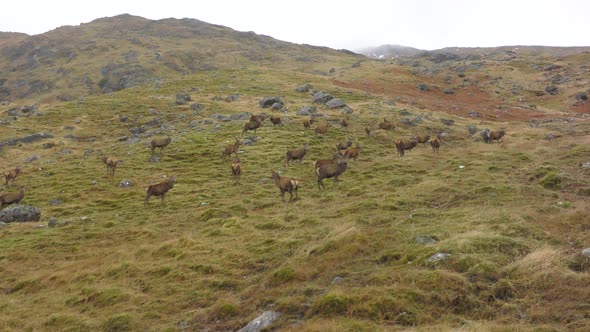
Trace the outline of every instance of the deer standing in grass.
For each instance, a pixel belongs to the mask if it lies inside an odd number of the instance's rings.
[[[346,170],[348,165],[346,157],[341,157],[336,163],[328,164],[322,166],[316,169],[316,173],[318,186],[318,189],[325,188],[324,184],[322,182],[323,179],[328,178],[334,178],[334,184],[337,188],[339,182],[338,177]]]
[[[104,156],[101,160],[106,165],[107,171],[107,176],[111,176],[114,177],[116,168],[118,163],[118,159],[114,157],[108,157]]]
[[[232,174],[234,181],[235,184],[239,184],[240,176],[242,171],[241,168],[240,159],[236,157],[234,161],[231,166]]]
[[[19,175],[21,171],[19,167],[15,167],[15,168],[9,170],[4,173],[5,181],[7,187],[10,180],[11,181],[14,183],[15,178]]]
[[[155,148],[160,148],[160,154],[164,148],[170,144],[171,140],[170,136],[165,138],[156,138],[151,141],[150,146],[151,144],[151,149],[152,155],[154,154],[155,150]]]
[[[5,208],[3,207],[12,204],[17,204],[23,199],[25,194],[24,190],[24,186],[20,186],[20,190],[18,193],[12,192],[4,193],[0,194],[0,209]]]
[[[174,176],[166,181],[154,185],[150,185],[147,189],[147,195],[144,202],[144,206],[148,206],[150,197],[153,196],[160,196],[162,205],[166,204],[165,203],[165,194],[171,189],[172,189],[176,181]]]
[[[285,202],[284,196],[285,192],[289,192],[290,196],[289,202],[291,202],[293,198],[293,191],[295,194],[295,198],[298,198],[297,190],[299,185],[299,181],[293,178],[289,177],[281,177],[278,172],[273,171],[271,177],[275,185],[280,189],[281,193],[282,201]]]
[[[234,143],[227,146],[226,147],[223,152],[223,157],[225,161],[232,153],[234,153],[237,159],[237,154],[239,147],[241,144],[239,138],[235,137],[235,141]]]

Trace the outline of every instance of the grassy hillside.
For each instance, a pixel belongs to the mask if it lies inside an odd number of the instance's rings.
[[[193,73],[221,69],[238,69],[252,64],[288,67],[301,71],[309,70],[310,65],[328,61],[332,65],[347,57],[359,56],[325,48],[292,44],[250,32],[242,32],[192,19],[167,19],[155,21],[129,15],[101,18],[79,26],[65,26],[43,34],[19,39],[13,38],[11,43],[0,51],[0,101],[33,100],[37,102],[72,101],[84,96],[112,92],[140,85],[157,85],[164,81]]]
[[[23,203],[41,208],[42,220],[37,223],[12,223],[0,229],[0,288],[2,292],[0,329],[9,331],[159,330],[234,331],[269,309],[282,313],[270,330],[313,331],[480,330],[582,330],[590,324],[589,262],[580,252],[589,246],[590,208],[589,202],[590,122],[585,114],[557,106],[552,98],[534,100],[538,107],[525,110],[516,107],[513,95],[500,86],[497,93],[484,83],[461,85],[462,79],[513,71],[514,63],[489,65],[460,77],[447,67],[437,75],[416,74],[412,65],[367,61],[359,65],[357,56],[314,48],[313,61],[290,60],[284,51],[277,61],[247,61],[236,67],[216,58],[215,69],[172,75],[166,80],[68,102],[42,103],[35,115],[14,117],[1,113],[0,142],[38,132],[52,133],[53,138],[1,148],[0,155],[3,170],[19,165],[23,170],[14,184],[0,190],[17,191],[17,185],[27,185]],[[305,82],[344,100],[353,110],[351,127],[344,129],[337,124],[343,112],[315,104],[331,126],[325,138],[303,130],[304,117],[295,114],[302,107],[312,105],[310,94],[294,91]],[[246,113],[280,115],[286,125],[273,127],[266,119],[260,129],[243,137],[254,143],[240,147],[243,174],[240,186],[232,183],[229,161],[222,161],[222,149],[240,136],[245,120],[221,121],[218,116]],[[342,175],[337,189],[328,178],[325,190],[318,190],[312,161],[331,157],[337,142],[350,138],[363,147],[360,158]],[[401,158],[396,155],[394,139],[445,132],[439,155],[421,144]],[[299,199],[289,204],[281,202],[279,191],[270,180],[272,170],[300,179]],[[175,175],[177,182],[162,206],[157,196],[144,206],[146,187]],[[466,127],[508,129],[503,143],[484,144],[478,134],[470,136]],[[308,142],[310,149],[302,165],[283,166],[285,152]],[[280,95],[287,113],[259,108],[260,98]],[[159,136],[172,136],[172,143],[153,159],[148,142]],[[102,155],[113,155],[122,160],[113,178],[107,177]],[[376,128],[383,117],[396,122],[396,129],[388,132]],[[485,114],[483,108],[501,99],[507,108]],[[176,94],[185,92],[193,99],[186,105],[175,104]],[[451,96],[441,92],[445,83],[457,90]],[[437,253],[451,255],[439,261],[428,260]],[[118,186],[126,178],[135,184],[128,189]],[[368,124],[375,128],[370,138],[363,131]],[[484,113],[480,118],[467,115],[471,109]],[[549,132],[561,137],[549,141],[543,140]],[[577,68],[586,55],[564,69]],[[202,110],[191,109],[192,102],[202,104]],[[515,72],[511,80],[527,81]],[[229,95],[239,95],[236,101],[225,101]],[[419,90],[421,82],[435,88]],[[39,160],[22,162],[35,154]],[[2,106],[5,111],[16,104]]]

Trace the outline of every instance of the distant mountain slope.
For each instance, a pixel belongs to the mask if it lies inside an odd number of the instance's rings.
[[[287,65],[321,62],[332,56],[348,58],[360,56],[349,52],[337,51],[325,48],[294,44],[277,40],[271,37],[248,32],[241,32],[193,19],[175,19],[151,20],[126,14],[113,17],[103,18],[78,26],[65,26],[40,35],[31,36],[15,35],[3,33],[0,40],[6,40],[0,52],[0,100],[15,100],[27,98],[43,101],[55,99],[66,100],[94,93],[105,93],[198,71],[233,68],[250,65],[282,64]]]
[[[359,51],[362,54],[375,59],[388,59],[402,57],[426,56],[434,58],[441,54],[450,54],[468,58],[481,57],[492,57],[500,55],[503,56],[507,54],[534,55],[568,56],[586,52],[590,52],[590,46],[570,47],[534,46],[510,46],[488,47],[449,47],[430,51],[422,50],[405,46],[388,44],[375,47],[369,47]]]
[[[28,35],[23,33],[7,32],[0,32],[0,48],[3,48],[8,47],[17,43],[28,37]]]
[[[399,45],[392,45],[388,44],[375,47],[369,47],[358,51],[362,54],[372,58],[381,59],[386,59],[401,56],[415,56],[425,51],[418,49],[410,47]]]

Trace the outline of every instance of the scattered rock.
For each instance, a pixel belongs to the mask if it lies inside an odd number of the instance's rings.
[[[257,332],[261,331],[270,325],[281,316],[281,313],[274,311],[266,311],[250,322],[244,327],[237,331],[240,332]]]
[[[544,139],[550,141],[548,140],[553,140],[553,139],[561,137],[563,135],[555,135],[551,133],[550,133],[546,135]]]
[[[343,115],[344,114],[352,114],[353,112],[352,108],[347,105],[343,107],[341,111]]]
[[[590,248],[587,248],[583,250],[582,253],[583,256],[590,258]]]
[[[23,116],[28,116],[37,114],[41,114],[38,111],[39,105],[35,104],[36,105],[26,105],[20,108],[20,109],[16,108],[12,108],[4,112],[7,115],[16,117]]]
[[[259,104],[261,108],[268,108],[272,107],[275,103],[279,103],[282,105],[284,104],[280,98],[278,97],[265,97],[259,101]]]
[[[427,259],[427,262],[437,262],[442,261],[447,259],[452,255],[448,253],[436,253]]]
[[[271,107],[272,110],[277,110],[277,111],[282,109],[284,106],[285,105],[281,102],[278,102],[274,103]]]
[[[554,64],[550,64],[546,66],[545,66],[543,70],[546,71],[551,71],[561,69],[562,67],[558,65]]]
[[[28,157],[23,160],[24,163],[30,163],[40,159],[42,158],[38,155],[34,155],[29,157]]]
[[[333,109],[342,108],[346,106],[346,104],[342,99],[338,98],[331,98],[325,105],[329,107],[327,108]]]
[[[316,107],[312,106],[306,106],[304,107],[303,107],[296,112],[297,115],[308,116],[316,113],[317,112]]]
[[[245,138],[241,140],[240,139],[240,144],[243,145],[251,146],[254,143],[253,140],[249,139],[250,138]]]
[[[296,87],[295,91],[301,93],[306,93],[310,91],[313,87],[311,84],[307,83],[307,84]]]
[[[156,117],[149,121],[144,124],[144,126],[149,127],[154,127],[162,125],[161,124],[161,119]]]
[[[315,103],[320,103],[324,104],[334,98],[329,94],[328,93],[323,91],[318,91],[320,92],[316,92],[312,97],[312,102]]]
[[[141,141],[140,137],[136,136],[132,137],[127,140],[126,139],[126,144],[130,145],[139,143]]]
[[[444,124],[448,126],[450,126],[454,125],[455,121],[451,119],[447,119],[441,118],[440,121]]]
[[[241,112],[239,113],[233,114],[228,117],[232,120],[248,120],[251,115],[251,113],[247,112]]]
[[[49,203],[50,206],[57,206],[63,204],[64,202],[63,200],[55,198],[55,199],[50,200]]]
[[[340,276],[337,276],[332,280],[332,284],[339,284],[345,279]]]
[[[124,179],[120,181],[119,186],[121,188],[126,188],[133,187],[134,185],[133,181],[129,179]]]
[[[577,93],[575,97],[576,100],[584,101],[588,100],[588,95],[584,92],[580,92],[582,93]]]
[[[586,169],[590,169],[590,162],[586,162],[582,164],[581,167]]]
[[[230,102],[234,102],[239,100],[240,99],[240,95],[238,94],[232,94],[228,96],[224,99],[224,100],[229,103]]]
[[[204,109],[205,106],[202,104],[198,103],[194,103],[190,105],[191,110],[198,113],[199,112]]]
[[[53,142],[47,142],[49,143],[44,143],[42,146],[43,149],[49,149],[55,147],[56,144]]]
[[[221,114],[215,114],[211,116],[211,117],[218,121],[227,122],[231,121],[231,118],[229,116]]]
[[[119,121],[122,122],[127,122],[128,120],[128,116],[124,115],[120,115],[119,117]]]
[[[8,141],[0,142],[0,148],[4,146],[12,146],[16,145],[20,143],[32,143],[40,140],[49,138],[53,138],[53,135],[46,133],[37,133],[23,137],[13,139]]]
[[[35,222],[40,220],[41,214],[40,210],[38,208],[26,205],[14,205],[6,208],[0,212],[0,222],[8,223],[15,222]]]
[[[150,157],[149,162],[154,163],[159,163],[161,159],[160,156],[160,155],[155,154]]]
[[[472,111],[468,112],[468,114],[470,117],[477,118],[482,117],[482,113],[475,111]]]
[[[415,241],[419,244],[432,244],[437,242],[439,242],[428,235],[420,235],[416,237]]]
[[[426,84],[422,83],[417,85],[417,88],[422,91],[429,91],[430,89],[430,87]]]
[[[443,92],[445,94],[450,95],[454,94],[454,90],[452,89],[444,89]]]
[[[412,121],[412,120],[404,118],[404,119],[399,120],[399,122],[401,125],[408,126],[416,126],[417,124]]]
[[[52,228],[53,227],[57,226],[58,222],[58,219],[54,217],[51,217],[48,222],[48,227]]]
[[[176,101],[175,101],[177,105],[183,105],[190,101],[191,101],[191,96],[185,93],[180,93],[176,95]]]
[[[476,126],[472,125],[468,125],[467,128],[469,135],[471,135],[471,136],[477,133],[477,129],[478,130]]]
[[[549,93],[550,95],[554,95],[558,94],[558,87],[554,85],[550,85],[552,86],[548,86],[545,88],[545,92]]]

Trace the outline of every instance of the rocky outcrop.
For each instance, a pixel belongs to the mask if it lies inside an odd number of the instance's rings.
[[[17,222],[34,222],[39,221],[41,216],[41,212],[38,208],[26,205],[14,205],[6,208],[0,212],[0,222],[6,223]]]

